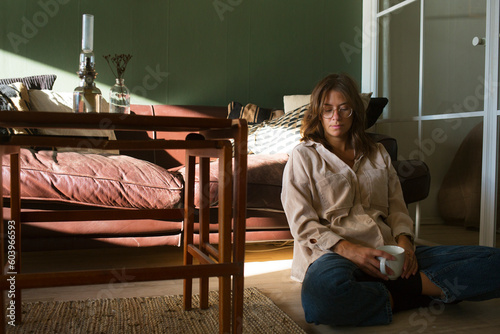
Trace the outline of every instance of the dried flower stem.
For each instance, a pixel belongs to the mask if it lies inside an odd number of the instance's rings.
[[[108,55],[103,56],[106,60],[112,72],[117,79],[122,79],[127,65],[129,61],[132,57],[132,55],[128,54],[118,54],[120,55],[115,54],[114,56]],[[111,65],[112,62],[114,64],[116,69],[116,74]]]

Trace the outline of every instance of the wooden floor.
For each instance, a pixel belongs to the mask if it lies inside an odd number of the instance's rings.
[[[477,303],[465,302],[456,305],[438,306],[428,309],[414,310],[395,314],[393,324],[386,326],[355,328],[335,328],[327,326],[317,326],[305,322],[300,300],[300,284],[290,279],[290,266],[293,253],[291,243],[281,244],[251,244],[247,245],[245,272],[245,286],[250,287],[257,287],[272,300],[308,333],[483,333],[497,333],[500,328],[500,299]],[[24,290],[23,301],[52,300],[74,300],[100,298],[110,298],[182,294],[182,281],[167,281],[132,283],[127,280],[126,268],[141,266],[159,266],[168,263],[173,265],[182,263],[181,249],[173,247],[160,248],[88,250],[57,252],[24,253],[22,266],[25,272],[111,268],[116,268],[117,278],[122,284],[113,284]],[[460,235],[461,241],[471,239],[475,236],[464,236],[458,229],[449,235]],[[210,288],[217,289],[217,279],[212,279]],[[438,228],[431,233],[443,233]]]

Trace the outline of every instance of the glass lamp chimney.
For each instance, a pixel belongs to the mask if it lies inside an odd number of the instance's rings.
[[[95,79],[97,75],[95,68],[95,57],[93,51],[94,16],[90,14],[84,14],[82,22],[82,49],[80,53],[79,66],[79,70],[77,73],[81,80],[80,85],[74,90],[73,97],[73,111],[76,113],[86,113],[101,112],[101,92],[95,85]]]

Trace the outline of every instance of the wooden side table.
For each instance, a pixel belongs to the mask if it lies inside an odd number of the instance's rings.
[[[0,126],[8,128],[54,128],[87,129],[110,129],[136,131],[184,131],[202,134],[206,140],[135,140],[97,141],[94,148],[114,150],[119,149],[181,149],[186,150],[185,204],[183,209],[184,221],[184,262],[182,266],[171,266],[160,268],[136,268],[127,270],[127,275],[134,277],[133,281],[184,279],[184,309],[191,310],[192,288],[192,278],[200,278],[200,308],[208,308],[208,277],[219,277],[220,333],[242,333],[243,307],[245,233],[247,146],[247,123],[242,120],[125,115],[113,114],[73,114],[42,112],[17,112],[1,111],[0,116]],[[144,210],[111,210],[48,212],[21,212],[19,149],[25,146],[64,147],[77,147],[82,138],[43,136],[31,136],[16,135],[2,138],[0,145],[0,156],[11,155],[11,216],[5,227],[2,219],[1,258],[3,267],[0,284],[2,291],[12,292],[15,297],[8,300],[7,309],[17,321],[21,320],[21,290],[29,288],[109,283],[114,277],[113,270],[100,270],[48,273],[23,274],[20,267],[21,260],[22,224],[26,222],[39,222],[101,219],[162,218],[178,209]],[[209,181],[209,161],[211,157],[219,158],[219,247],[209,244],[209,195],[200,193],[200,241],[197,246],[193,242],[194,208],[194,170],[197,156],[200,164],[200,192]],[[2,311],[0,323],[3,333],[10,318],[6,318],[4,292],[0,296]],[[233,147],[228,139],[234,139],[234,167],[232,156]]]

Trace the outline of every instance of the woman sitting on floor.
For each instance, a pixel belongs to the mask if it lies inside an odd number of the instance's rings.
[[[307,322],[334,325],[374,325],[391,323],[393,312],[428,305],[434,298],[446,303],[464,300],[483,300],[500,297],[500,249],[477,246],[414,246],[413,223],[407,211],[398,177],[391,163],[390,157],[382,145],[372,142],[365,132],[365,113],[356,83],[347,75],[332,74],[323,79],[313,90],[309,109],[305,116],[301,129],[302,141],[293,151],[286,165],[283,180],[282,203],[295,241],[292,269],[292,277],[302,282],[302,304]],[[379,256],[394,261],[392,255],[376,248],[385,245],[397,245],[405,249],[403,272],[398,280],[390,280],[380,270]],[[394,274],[389,267],[388,274]]]

